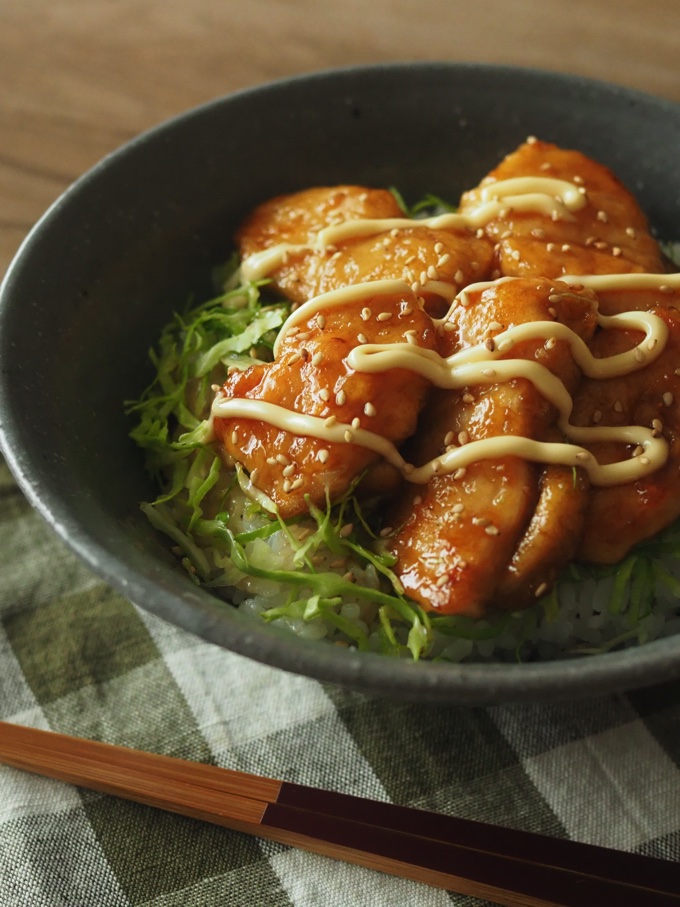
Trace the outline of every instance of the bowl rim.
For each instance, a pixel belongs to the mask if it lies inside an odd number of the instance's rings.
[[[272,666],[319,680],[382,696],[463,704],[573,698],[659,683],[680,676],[680,637],[666,637],[636,647],[579,659],[521,663],[474,663],[408,662],[373,653],[320,645],[248,620],[233,619],[238,609],[224,611],[209,592],[173,595],[147,575],[133,571],[90,535],[58,498],[42,494],[33,474],[31,453],[15,447],[9,388],[0,380],[0,450],[21,489],[33,507],[68,547],[98,576],[131,601],[175,625],[234,652]],[[0,341],[3,333],[3,313],[11,305],[13,282],[30,260],[35,241],[77,194],[87,190],[102,170],[133,152],[137,146],[156,141],[174,129],[218,107],[273,92],[287,91],[291,86],[312,85],[328,79],[354,79],[382,74],[395,78],[407,70],[502,77],[510,75],[618,94],[671,112],[680,121],[680,104],[633,88],[575,74],[493,63],[431,61],[369,64],[316,70],[254,85],[216,97],[155,124],[112,151],[68,186],[40,217],[20,245],[0,285]],[[204,620],[200,631],[169,615],[168,600],[179,602],[179,615],[202,610]],[[221,630],[228,623],[228,634]]]

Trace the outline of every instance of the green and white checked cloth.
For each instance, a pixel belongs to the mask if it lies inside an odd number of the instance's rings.
[[[82,567],[28,506],[3,464],[0,471],[0,718],[279,778],[680,861],[680,682],[624,696],[609,696],[570,704],[482,708],[436,707],[378,701],[259,665],[205,643],[135,608]],[[333,861],[0,766],[0,907],[333,907],[439,907],[483,902]]]

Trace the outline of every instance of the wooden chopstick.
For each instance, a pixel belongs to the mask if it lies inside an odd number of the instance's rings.
[[[652,907],[680,903],[680,864],[394,805],[174,758],[21,726],[0,722],[0,763],[254,835],[512,907],[582,907],[625,904]]]

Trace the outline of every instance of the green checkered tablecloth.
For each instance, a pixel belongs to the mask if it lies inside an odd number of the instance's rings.
[[[481,708],[426,706],[378,701],[259,665],[203,642],[135,608],[80,565],[26,503],[3,464],[0,468],[0,711],[2,719],[342,791],[680,861],[680,683],[570,704]],[[428,907],[481,904],[475,900],[326,859],[0,766],[0,907],[346,907]]]

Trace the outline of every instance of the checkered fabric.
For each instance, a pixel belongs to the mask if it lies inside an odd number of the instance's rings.
[[[0,473],[0,717],[6,720],[370,797],[676,860],[680,858],[680,683],[570,704],[479,708],[425,706],[378,701],[259,665],[203,642],[137,609],[82,567],[29,507],[3,465]],[[354,907],[434,907],[483,904],[477,900],[383,875],[0,766],[0,907]]]

